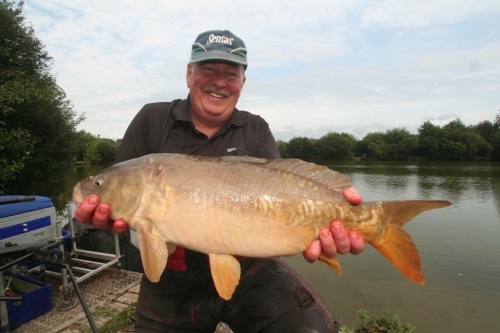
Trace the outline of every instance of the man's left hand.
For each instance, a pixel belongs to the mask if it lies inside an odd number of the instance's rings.
[[[329,229],[326,228],[320,231],[319,239],[314,241],[303,253],[306,260],[312,262],[317,261],[321,253],[325,254],[328,257],[332,258],[339,254],[345,254],[350,253],[356,255],[364,251],[365,244],[363,239],[359,233],[355,231],[347,231],[341,222],[337,221],[332,221]],[[351,187],[340,191],[344,196],[346,200],[353,204],[360,204],[363,200],[355,188]]]

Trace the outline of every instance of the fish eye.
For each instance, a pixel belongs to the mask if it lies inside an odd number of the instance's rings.
[[[96,178],[94,182],[94,184],[97,186],[95,187],[100,187],[102,183],[102,179],[100,178]]]

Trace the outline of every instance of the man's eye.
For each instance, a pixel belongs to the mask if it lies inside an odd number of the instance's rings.
[[[215,73],[215,69],[211,68],[204,68],[205,72],[208,74],[213,75]]]

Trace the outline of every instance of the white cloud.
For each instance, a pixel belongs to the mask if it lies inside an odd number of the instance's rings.
[[[186,97],[188,91],[185,84],[185,69],[191,45],[198,33],[211,29],[230,29],[244,39],[249,51],[248,79],[238,107],[263,115],[270,124],[277,138],[287,140],[294,136],[320,137],[329,131],[350,132],[361,138],[369,132],[403,126],[413,131],[426,120],[445,122],[457,118],[471,124],[484,120],[493,120],[500,107],[500,30],[498,26],[500,6],[498,1],[349,1],[237,1],[238,5],[228,6],[226,1],[199,2],[148,0],[142,1],[26,0],[24,16],[33,23],[36,34],[54,59],[53,73],[78,112],[86,112],[87,119],[80,127],[94,134],[115,139],[121,137],[132,118],[145,103]]]
[[[500,3],[495,0],[463,0],[459,1],[451,0],[417,0],[409,1],[387,0],[371,1],[362,15],[362,20],[365,25],[376,24],[394,28],[424,28],[437,25],[448,25],[460,23],[470,19],[474,19],[478,16],[491,14],[493,11],[500,12]]]

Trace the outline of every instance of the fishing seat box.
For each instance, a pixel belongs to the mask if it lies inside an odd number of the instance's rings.
[[[11,246],[31,244],[45,241],[57,237],[55,224],[57,220],[56,211],[51,200],[42,196],[26,197],[18,195],[2,195],[0,199],[0,249]],[[17,294],[23,296],[23,301],[6,301],[7,312],[10,329],[14,329],[36,318],[52,309],[52,286],[30,278],[4,271],[0,276],[2,276],[4,288],[10,283],[9,288]],[[2,332],[2,325],[0,325],[0,332]]]
[[[43,283],[39,281],[31,279],[25,276],[7,272],[2,274],[4,289],[8,285],[11,290],[17,294],[23,296],[22,301],[6,301],[9,326],[10,330],[17,328],[26,323],[48,312],[52,309],[52,285]],[[0,325],[0,333],[2,333],[2,325]]]
[[[0,196],[0,244],[0,248],[10,246],[36,243],[45,241],[56,237],[56,229],[55,225],[57,221],[56,211],[50,199],[42,196],[34,196],[34,200],[27,201],[15,202],[18,199],[22,200],[23,196],[8,195]],[[13,203],[1,204],[9,200]]]

